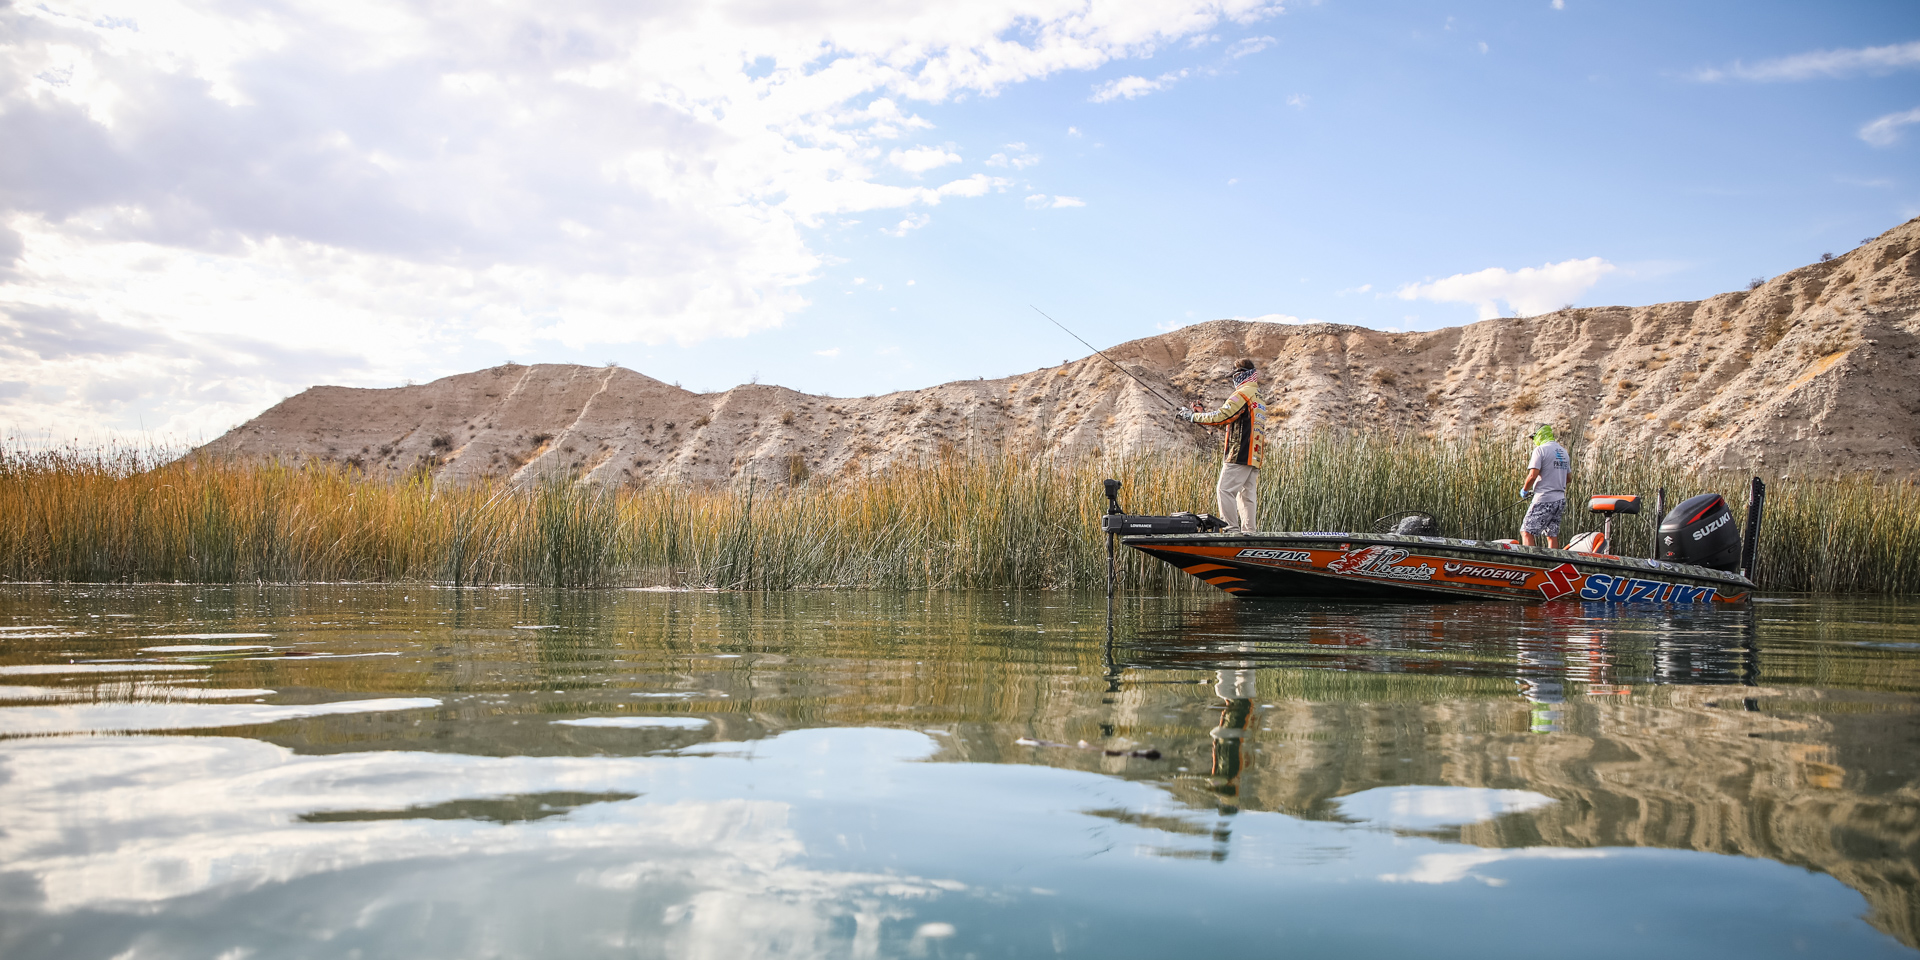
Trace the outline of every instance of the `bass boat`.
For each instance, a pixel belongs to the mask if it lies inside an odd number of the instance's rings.
[[[1765,486],[1754,477],[1744,538],[1721,494],[1702,494],[1681,502],[1659,523],[1655,559],[1608,554],[1613,516],[1640,513],[1638,496],[1608,495],[1589,498],[1589,511],[1605,518],[1603,530],[1573,538],[1566,548],[1528,547],[1512,541],[1486,541],[1441,537],[1432,517],[1417,513],[1399,515],[1391,532],[1225,532],[1224,523],[1206,514],[1127,515],[1118,508],[1118,481],[1105,481],[1110,508],[1101,525],[1114,541],[1166,562],[1236,597],[1296,599],[1578,601],[1615,603],[1738,604],[1749,602]]]

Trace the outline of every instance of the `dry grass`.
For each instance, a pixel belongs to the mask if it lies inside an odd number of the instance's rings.
[[[1122,505],[1139,514],[1211,509],[1217,464],[1206,455],[1051,462],[1013,457],[946,456],[920,465],[841,479],[812,478],[792,468],[780,485],[597,487],[557,476],[531,486],[435,486],[422,471],[402,481],[371,481],[341,464],[290,465],[191,460],[162,463],[143,453],[62,451],[0,454],[0,575],[19,581],[428,581],[458,584],[533,583],[566,587],[655,584],[750,589],[814,586],[1059,588],[1098,585],[1106,578],[1105,544],[1097,529],[1103,477],[1123,480]],[[1513,535],[1525,447],[1502,441],[1449,442],[1413,436],[1353,435],[1278,445],[1262,473],[1262,527],[1279,530],[1364,530],[1374,518],[1412,508],[1434,513],[1448,535],[1487,538]],[[1912,594],[1920,585],[1920,487],[1855,477],[1774,481],[1760,567],[1766,587],[1778,589]],[[1669,464],[1576,444],[1570,495],[1667,491],[1669,504],[1706,489],[1724,492],[1744,519],[1744,477],[1695,477]],[[1188,587],[1190,580],[1123,549],[1122,580],[1132,588]],[[1644,520],[1615,526],[1618,550],[1645,556],[1652,524]],[[1569,517],[1569,532],[1591,525],[1578,511]]]

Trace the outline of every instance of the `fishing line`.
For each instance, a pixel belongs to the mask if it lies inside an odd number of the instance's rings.
[[[1034,310],[1048,320],[1111,364],[1117,369],[1140,384],[1147,392],[1166,403],[1175,410],[1184,409],[1153,390],[1146,382],[1125,368],[1051,317],[1033,305]]]

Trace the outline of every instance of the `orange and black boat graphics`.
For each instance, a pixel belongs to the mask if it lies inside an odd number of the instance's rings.
[[[1246,535],[1194,534],[1122,536],[1121,543],[1169,563],[1226,592],[1245,597],[1388,599],[1493,599],[1536,602],[1562,600],[1622,603],[1745,603],[1750,597],[1753,583],[1737,574],[1690,565],[1645,559],[1449,538],[1339,533],[1266,533]]]

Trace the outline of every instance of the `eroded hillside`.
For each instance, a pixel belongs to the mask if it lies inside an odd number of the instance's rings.
[[[1231,361],[1245,355],[1260,361],[1273,432],[1282,440],[1324,429],[1401,431],[1459,438],[1486,431],[1518,437],[1535,421],[1551,421],[1594,441],[1653,451],[1703,466],[1791,471],[1871,470],[1909,477],[1920,469],[1920,222],[1917,218],[1840,257],[1781,274],[1756,288],[1697,301],[1637,307],[1573,308],[1535,317],[1498,319],[1430,332],[1397,334],[1343,325],[1212,321],[1112,347],[1106,353],[1156,390],[1176,400],[1219,401]],[[840,399],[752,383],[709,395],[690,392],[618,366],[508,365],[390,390],[316,386],[275,406],[202,448],[217,455],[342,460],[377,476],[424,469],[449,482],[486,476],[526,478],[560,469],[600,482],[771,480],[879,469],[952,450],[1060,456],[1190,449],[1212,441],[1204,430],[1173,420],[1163,404],[1099,357],[1001,379],[961,381],[876,397]]]

